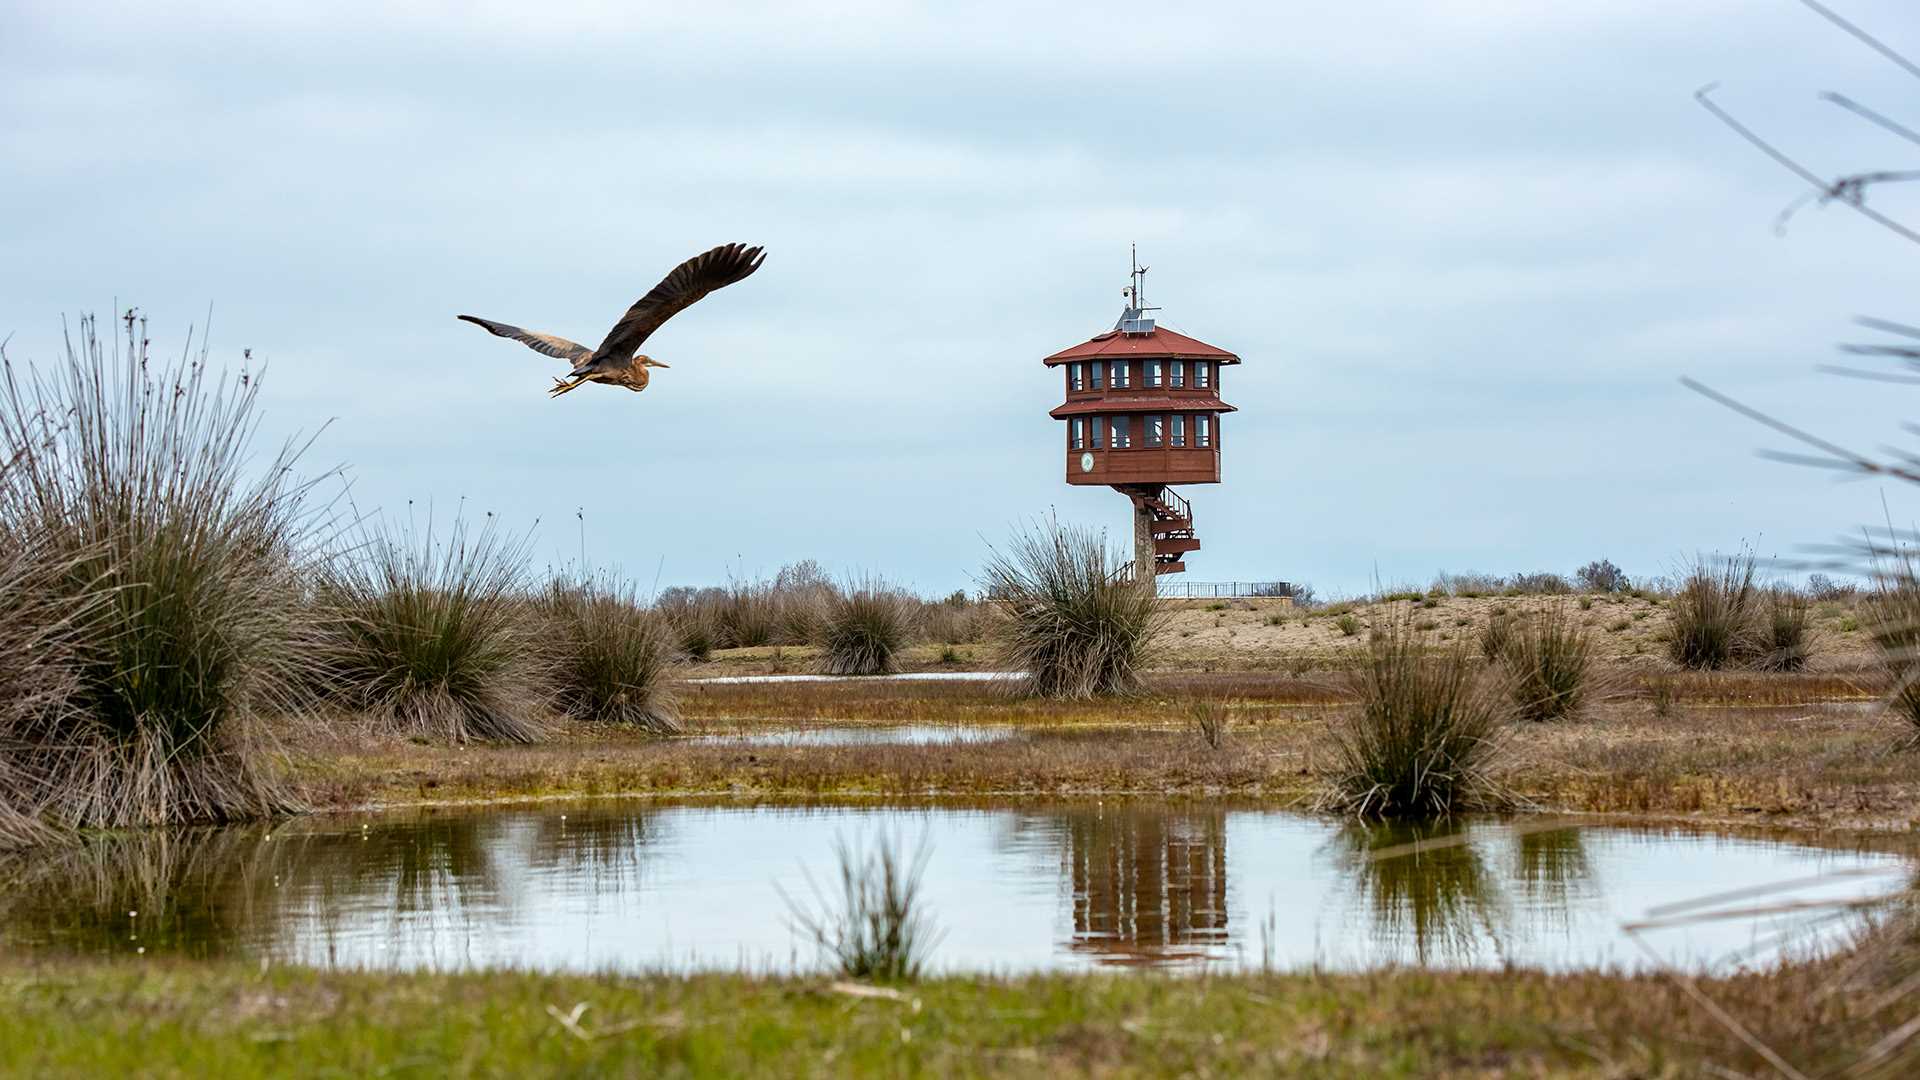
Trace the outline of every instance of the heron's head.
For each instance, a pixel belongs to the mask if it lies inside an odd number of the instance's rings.
[[[635,365],[646,367],[668,368],[670,365],[658,361],[641,353],[634,358]]]

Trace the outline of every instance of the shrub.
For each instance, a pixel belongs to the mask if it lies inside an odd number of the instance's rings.
[[[1432,658],[1407,618],[1401,616],[1377,629],[1366,659],[1350,677],[1361,706],[1336,723],[1332,731],[1338,763],[1329,792],[1321,800],[1322,807],[1368,817],[1437,817],[1459,811],[1496,808],[1512,800],[1488,772],[1500,756],[1512,711],[1504,688],[1483,677],[1461,644]]]
[[[1725,667],[1755,652],[1754,619],[1759,592],[1754,583],[1755,559],[1749,551],[1717,563],[1700,558],[1675,593],[1671,607],[1668,648],[1671,659],[1685,667],[1706,670]]]
[[[1609,560],[1601,559],[1589,563],[1575,572],[1575,580],[1584,591],[1612,594],[1625,591],[1631,586],[1626,574]]]
[[[1000,664],[1025,674],[1024,689],[1033,695],[1058,698],[1079,698],[1138,691],[1144,654],[1165,625],[1152,582],[1133,581],[1123,572],[1131,560],[1107,549],[1103,535],[1050,521],[1043,526],[1015,534],[1006,553],[993,552],[984,572],[989,597],[999,602],[1002,614],[993,631]]]
[[[1523,623],[1511,636],[1501,653],[1510,677],[1509,683],[1519,717],[1535,721],[1562,719],[1575,715],[1583,703],[1591,667],[1591,640],[1586,628],[1557,605]]]
[[[1851,600],[1857,595],[1858,587],[1854,582],[1841,581],[1823,573],[1813,573],[1807,578],[1805,592],[1810,599],[1816,602],[1830,602]]]
[[[1352,612],[1344,612],[1335,619],[1335,626],[1343,636],[1348,637],[1356,636],[1362,627],[1358,618]]]
[[[868,856],[842,842],[837,847],[841,895],[837,906],[815,892],[817,909],[805,909],[787,897],[797,930],[812,940],[840,976],[891,983],[918,979],[938,936],[922,908],[920,886],[930,849],[923,844],[909,863],[885,837],[880,837],[875,852]]]
[[[1804,670],[1811,656],[1814,644],[1811,623],[1811,603],[1805,592],[1785,586],[1779,586],[1767,591],[1764,611],[1759,620],[1753,665],[1762,671],[1789,672]]]
[[[1509,579],[1505,592],[1509,595],[1564,595],[1573,591],[1571,583],[1565,578],[1558,574],[1542,571],[1515,575]]]
[[[815,641],[821,632],[826,612],[838,590],[819,563],[809,558],[783,567],[776,574],[769,591],[774,617],[771,641],[783,645],[804,645]]]
[[[911,597],[874,577],[851,584],[837,591],[827,604],[820,633],[822,651],[819,661],[820,673],[832,675],[866,675],[889,674],[898,670],[897,653],[907,645],[912,635],[916,603]]]
[[[287,707],[309,678],[307,655],[294,645],[301,560],[327,509],[293,473],[305,444],[288,443],[264,461],[254,461],[259,378],[209,373],[206,348],[171,363],[149,357],[144,323],[127,314],[124,346],[102,341],[90,317],[51,373],[20,369],[0,353],[0,463],[0,547],[38,566],[32,590],[65,619],[62,687],[4,710],[8,802],[66,825],[107,827],[239,819],[291,809],[291,792],[262,764],[260,715]]]
[[[590,721],[627,725],[662,733],[679,731],[679,714],[671,685],[681,665],[677,636],[663,613],[642,607],[629,587],[591,578],[577,582],[553,581],[547,595],[548,613],[553,626],[551,674],[558,704],[570,715]]]
[[[503,539],[490,517],[476,534],[458,518],[444,537],[437,536],[430,522],[424,531],[369,525],[357,550],[333,563],[318,589],[322,613],[314,649],[327,668],[329,695],[342,705],[365,713],[388,732],[439,740],[534,741],[544,733],[538,718],[551,654],[539,639],[537,621],[527,617],[522,592],[527,543]]]

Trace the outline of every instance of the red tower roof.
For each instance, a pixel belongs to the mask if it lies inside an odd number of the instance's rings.
[[[1241,362],[1237,355],[1164,327],[1157,327],[1145,333],[1128,333],[1115,329],[1046,357],[1044,362],[1048,367],[1071,361],[1091,359],[1160,358],[1213,360],[1223,364],[1237,364]]]

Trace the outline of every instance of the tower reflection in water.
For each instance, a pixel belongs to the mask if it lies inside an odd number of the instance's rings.
[[[1071,894],[1071,935],[1066,947],[1101,964],[1136,966],[1225,957],[1229,933],[1226,864],[1226,814],[1222,811],[1177,812],[1161,808],[1101,808],[1050,815],[1047,824],[1057,829],[1063,868]]]

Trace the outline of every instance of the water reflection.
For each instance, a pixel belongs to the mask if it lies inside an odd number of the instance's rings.
[[[885,833],[932,847],[923,892],[942,938],[934,969],[988,971],[1256,962],[1353,968],[1404,962],[1446,967],[1510,963],[1561,969],[1604,964],[1645,966],[1620,934],[1619,923],[1664,902],[1842,870],[1885,871],[1834,885],[1862,896],[1900,887],[1911,865],[1901,858],[1700,834],[1459,821],[1439,827],[1372,827],[1298,814],[1129,803],[1038,806],[711,806],[632,801],[299,821],[280,826],[103,835],[67,849],[12,855],[0,865],[0,948],[44,952],[240,956],[348,966],[444,968],[504,964],[568,970],[809,966],[814,950],[794,935],[782,895],[809,896],[808,879],[832,880],[835,844]],[[1749,947],[1769,927],[1739,921],[1685,926],[1661,946],[1690,964]]]
[[[1331,842],[1330,849],[1351,879],[1372,922],[1374,938],[1398,950],[1410,945],[1413,958],[1423,966],[1440,959],[1456,963],[1470,960],[1483,948],[1501,952],[1507,916],[1505,902],[1480,850],[1467,834],[1472,825],[1457,819],[1433,825],[1347,823]]]
[[[1226,814],[1099,809],[1060,815],[1061,860],[1069,877],[1072,901],[1072,933],[1068,947],[1104,963],[1126,965],[1157,964],[1219,955],[1228,940]]]

